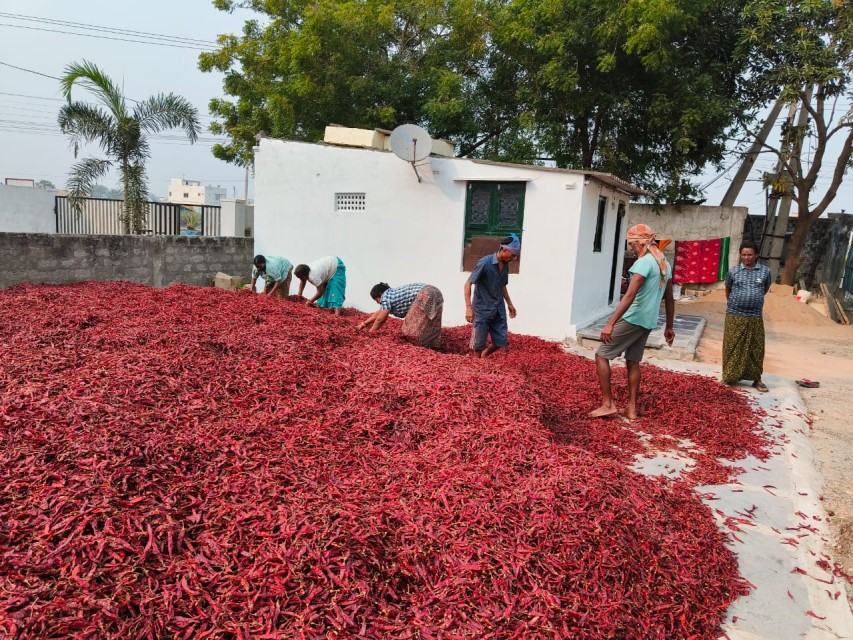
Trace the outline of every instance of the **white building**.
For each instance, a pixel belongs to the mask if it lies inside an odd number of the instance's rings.
[[[510,275],[509,290],[519,316],[510,322],[510,331],[555,339],[575,336],[575,331],[607,314],[619,300],[625,232],[625,214],[630,198],[644,191],[609,174],[519,165],[440,156],[435,153],[417,165],[418,178],[411,165],[387,150],[387,132],[328,128],[326,139],[337,145],[262,139],[256,151],[255,252],[283,256],[298,264],[327,255],[338,255],[347,266],[347,305],[373,311],[377,305],[369,296],[370,287],[383,280],[393,286],[422,281],[440,287],[445,299],[444,324],[451,326],[465,323],[463,288],[472,264],[495,249],[501,236],[517,231],[522,239],[521,257]]]
[[[5,186],[14,186],[34,188],[35,186],[35,180],[33,179],[9,178],[5,178]]]
[[[214,187],[208,185],[204,185],[200,182],[175,178],[169,181],[167,202],[179,204],[196,205],[220,206],[222,200],[227,197],[227,189],[219,186]]]

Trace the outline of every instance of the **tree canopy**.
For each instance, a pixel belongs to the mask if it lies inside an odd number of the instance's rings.
[[[310,141],[321,140],[326,124],[371,128],[413,123],[423,125],[434,136],[455,141],[459,155],[531,163],[552,160],[557,166],[609,171],[658,193],[660,199],[672,201],[697,193],[691,181],[708,164],[722,161],[728,129],[750,114],[743,59],[736,58],[740,15],[746,0],[657,0],[653,2],[607,0],[591,3],[580,0],[425,0],[416,3],[384,0],[214,0],[214,6],[227,12],[241,6],[259,14],[246,22],[241,34],[221,36],[219,50],[200,55],[200,69],[225,72],[224,89],[229,98],[211,100],[210,111],[221,119],[211,129],[231,137],[228,143],[214,147],[216,157],[238,164],[249,163],[256,134]]]
[[[843,0],[751,0],[743,12],[744,23],[741,54],[747,65],[750,80],[757,95],[780,96],[787,104],[800,106],[807,114],[802,123],[786,122],[781,145],[765,144],[766,148],[776,155],[781,165],[780,175],[771,177],[777,195],[790,195],[797,204],[798,214],[781,281],[785,284],[794,284],[801,251],[810,229],[832,202],[847,171],[852,167],[853,133],[853,3]]]

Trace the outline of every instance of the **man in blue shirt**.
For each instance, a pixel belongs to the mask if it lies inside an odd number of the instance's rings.
[[[504,238],[497,252],[479,260],[465,284],[464,290],[466,309],[466,320],[474,325],[470,345],[471,349],[480,353],[480,357],[486,357],[499,348],[505,348],[508,344],[507,307],[511,318],[516,318],[516,310],[511,301],[508,291],[509,264],[518,259],[520,251],[520,241],[516,233]],[[492,343],[487,346],[487,339],[490,335]],[[472,301],[472,285],[476,285]]]
[[[603,399],[602,406],[589,413],[589,417],[603,417],[615,415],[619,412],[612,398],[610,360],[624,353],[627,367],[628,399],[624,414],[630,421],[637,418],[637,403],[641,378],[640,365],[648,336],[657,325],[661,301],[665,300],[666,318],[665,339],[670,346],[674,339],[674,300],[671,281],[672,271],[656,241],[654,231],[646,225],[636,225],[627,232],[628,246],[637,254],[638,259],[630,269],[631,277],[628,289],[601,333],[601,345],[596,353],[596,368]]]

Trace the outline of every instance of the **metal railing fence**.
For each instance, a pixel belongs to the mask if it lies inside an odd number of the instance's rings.
[[[193,235],[187,231],[196,231],[196,235],[217,236],[221,234],[221,207],[210,205],[188,205],[158,202],[146,202],[147,210],[142,233],[157,235]],[[121,219],[123,200],[96,198],[84,198],[81,212],[79,214],[72,209],[67,196],[55,196],[56,232],[64,234],[107,235],[121,235],[123,231]],[[199,218],[198,229],[187,229],[187,215],[190,211],[197,213]]]

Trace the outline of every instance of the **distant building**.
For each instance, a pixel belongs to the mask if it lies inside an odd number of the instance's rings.
[[[201,182],[181,179],[170,179],[168,189],[168,195],[166,201],[171,203],[191,205],[209,205],[220,206],[222,201],[227,195],[227,189],[219,186],[214,187],[207,185],[203,185]]]
[[[5,179],[5,184],[8,186],[17,186],[35,188],[35,179],[6,178]]]

